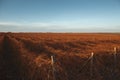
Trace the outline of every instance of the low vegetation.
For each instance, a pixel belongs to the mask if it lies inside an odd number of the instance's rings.
[[[100,34],[92,34],[85,33],[87,34],[79,33],[0,33],[0,80],[120,80],[120,34],[104,34],[106,33]],[[51,56],[53,56],[53,61],[52,63]],[[92,57],[91,56],[92,51],[94,53]]]

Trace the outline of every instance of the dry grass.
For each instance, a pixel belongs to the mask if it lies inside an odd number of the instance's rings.
[[[1,63],[0,72],[0,80],[54,80],[53,76],[55,76],[56,80],[119,80],[120,78],[120,60],[119,62],[120,54],[120,34],[88,34],[68,33],[11,33],[7,34],[0,34],[0,65]],[[52,74],[51,56],[53,55],[55,58],[55,75]],[[93,64],[90,63],[90,59],[89,59],[91,51],[95,53],[93,57]],[[113,48],[116,47],[117,49],[117,53],[116,62],[114,61],[115,59],[113,54],[114,52]],[[92,73],[91,70],[91,64],[92,66]]]

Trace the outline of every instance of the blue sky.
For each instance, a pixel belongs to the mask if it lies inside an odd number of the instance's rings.
[[[16,32],[120,32],[120,0],[0,0],[0,32],[9,32],[7,31]]]

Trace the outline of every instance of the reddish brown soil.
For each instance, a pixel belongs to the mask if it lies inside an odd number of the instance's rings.
[[[107,34],[103,33],[99,34],[98,33],[94,34],[90,33],[85,34],[75,33],[0,33],[0,80],[120,80],[120,34]],[[51,61],[51,56],[54,56],[54,71]],[[92,51],[94,54],[92,58],[90,58],[91,54]],[[116,48],[116,54],[113,53],[115,53],[114,48]]]

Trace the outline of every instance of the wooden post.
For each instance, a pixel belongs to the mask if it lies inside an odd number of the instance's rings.
[[[115,46],[114,48],[114,54],[118,53],[117,52],[117,48]]]
[[[51,56],[51,60],[52,70],[53,80],[56,80],[55,73],[54,62],[54,58],[55,57]]]
[[[117,61],[116,59],[117,57],[117,49],[118,48],[114,47],[114,70],[116,67],[117,62],[116,64]]]
[[[115,80],[116,80],[115,77],[116,79],[115,75],[116,69],[116,63],[117,65],[116,61],[118,61],[116,59],[117,55],[116,57],[117,51],[116,47],[114,47],[113,52],[114,50],[113,55],[113,60],[114,58],[113,64],[113,68],[111,78]]]
[[[114,65],[116,68],[116,61],[117,49],[118,48],[114,47]]]
[[[91,58],[90,63],[90,74],[92,80],[93,74],[93,59],[94,53],[92,51],[90,58]]]
[[[90,57],[93,58],[94,54],[93,52],[92,52]]]

